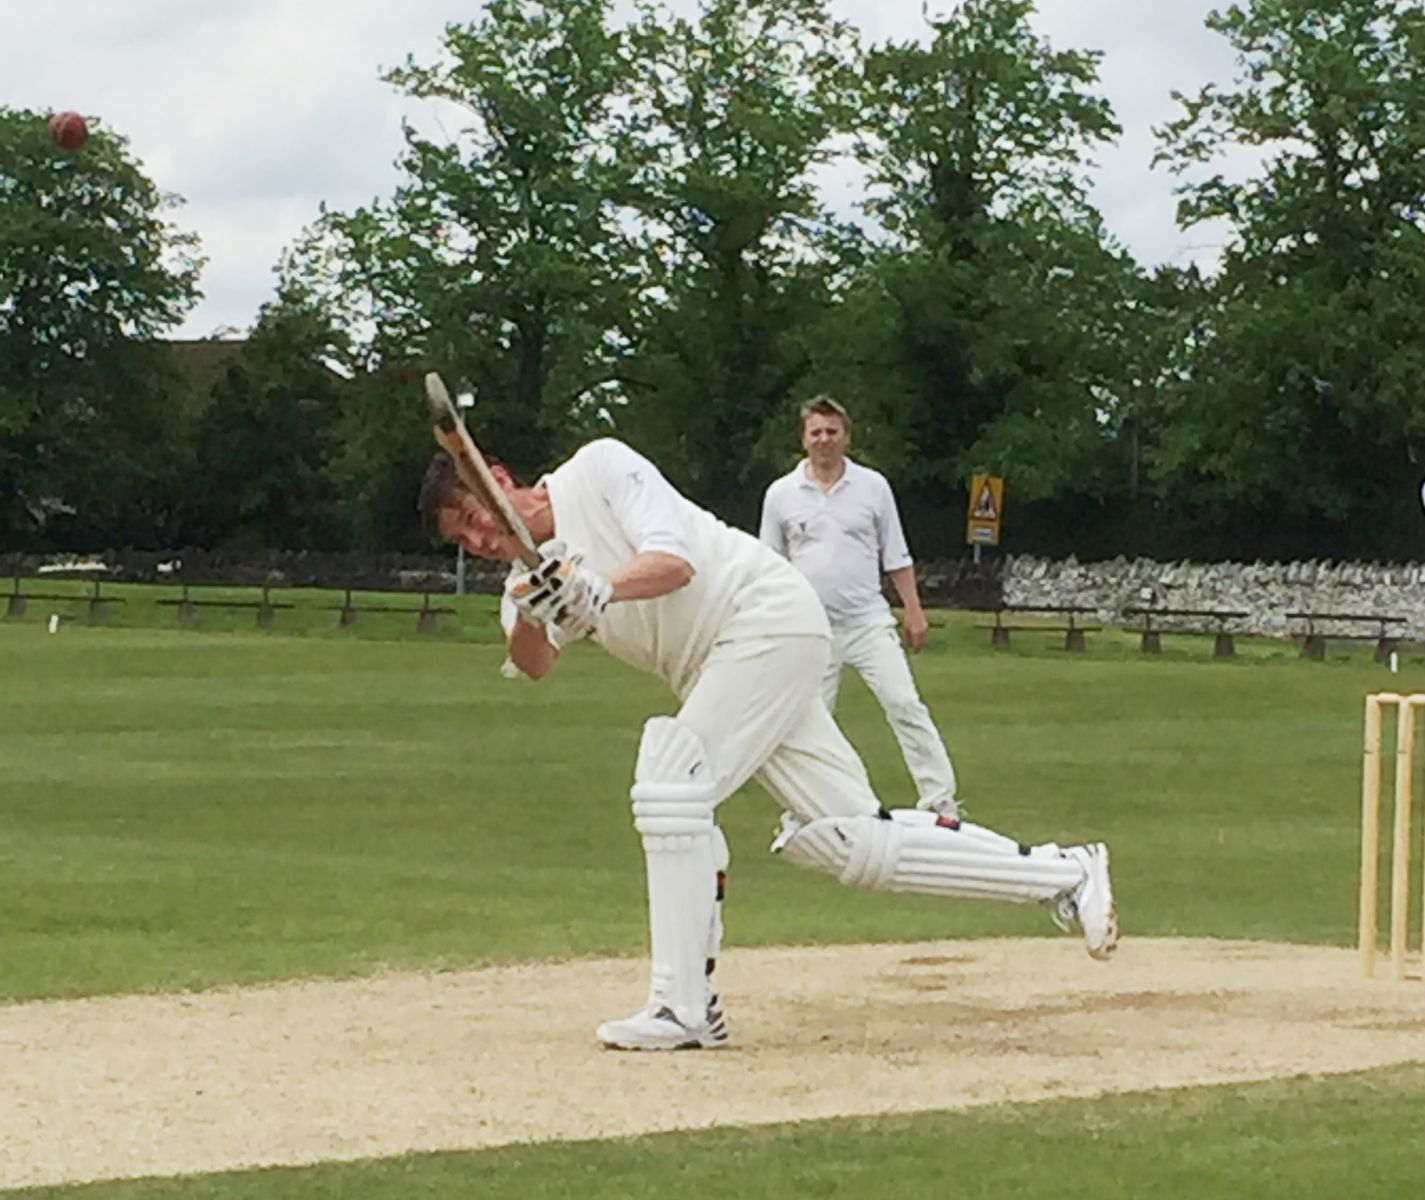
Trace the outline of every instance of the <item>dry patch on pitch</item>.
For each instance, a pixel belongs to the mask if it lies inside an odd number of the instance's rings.
[[[1073,940],[1027,939],[731,951],[720,970],[734,1044],[716,1051],[657,1056],[600,1051],[591,1038],[596,1020],[628,1011],[641,998],[643,963],[619,959],[184,994],[0,1006],[0,1187],[319,1162],[555,1139],[591,1139],[658,1131],[942,1109],[1149,1088],[1340,1072],[1425,1060],[1425,983],[1362,982],[1353,952],[1332,948],[1179,940],[1128,940],[1110,965],[1092,963]]]

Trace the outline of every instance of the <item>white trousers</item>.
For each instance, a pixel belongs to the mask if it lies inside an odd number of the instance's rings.
[[[678,717],[697,733],[711,761],[718,803],[754,776],[786,810],[807,821],[827,816],[874,815],[880,808],[861,759],[832,718],[822,699],[821,686],[830,652],[828,639],[810,635],[737,639],[716,645],[684,698]]]
[[[826,708],[834,713],[843,669],[849,667],[857,671],[880,704],[902,752],[903,759],[916,787],[921,807],[934,807],[937,803],[956,799],[956,777],[946,746],[919,694],[893,616],[887,622],[844,625],[833,622],[831,657],[824,677],[823,692]]]

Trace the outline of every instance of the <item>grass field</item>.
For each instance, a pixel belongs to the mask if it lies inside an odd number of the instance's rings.
[[[137,599],[111,629],[68,622],[49,636],[40,609],[0,630],[0,998],[11,1000],[184,989],[271,979],[639,952],[644,944],[641,855],[629,825],[626,792],[641,719],[669,706],[660,686],[581,646],[546,684],[502,681],[488,600],[469,597],[443,636],[419,637],[405,616],[339,633],[330,619],[275,632],[174,630],[167,611],[146,621]],[[1209,639],[1174,639],[1161,658],[1140,658],[1133,635],[1093,634],[1088,655],[1069,656],[1030,635],[1010,654],[992,654],[969,616],[950,614],[916,672],[951,745],[973,819],[1028,840],[1102,838],[1111,843],[1126,935],[1188,935],[1346,944],[1354,937],[1361,696],[1384,687],[1425,691],[1425,663],[1412,653],[1392,677],[1362,649],[1304,663],[1290,644],[1246,640],[1236,661],[1213,661]],[[1425,1093],[1425,1072],[1404,1069],[1355,1077],[1048,1104],[880,1122],[847,1122],[403,1159],[384,1163],[31,1192],[102,1197],[336,1195],[655,1196],[674,1188],[742,1195],[1418,1195],[1425,1171],[1409,1148]],[[1039,912],[853,892],[768,857],[773,804],[751,787],[721,812],[734,852],[729,940],[740,945],[1040,934]],[[842,717],[888,803],[909,802],[909,785],[879,713],[857,682],[844,688]]]

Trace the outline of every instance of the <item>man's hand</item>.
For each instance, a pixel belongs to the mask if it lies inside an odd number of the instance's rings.
[[[918,608],[914,609],[905,609],[903,625],[906,644],[911,651],[918,652],[924,647],[926,641],[928,629],[928,621],[923,609]]]
[[[555,540],[539,546],[542,562],[531,571],[513,576],[507,581],[506,591],[524,621],[550,629],[560,645],[592,634],[611,597],[611,586],[606,580],[582,565],[579,555],[571,555],[563,542]]]

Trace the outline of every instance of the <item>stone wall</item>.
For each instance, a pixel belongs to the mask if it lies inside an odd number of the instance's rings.
[[[1282,563],[1161,563],[1146,559],[1118,559],[1098,563],[1014,557],[1005,560],[1001,580],[1006,604],[1086,604],[1095,607],[1102,622],[1121,625],[1133,624],[1123,609],[1137,606],[1247,611],[1251,615],[1236,626],[1244,631],[1279,636],[1302,627],[1286,619],[1289,612],[1364,613],[1402,616],[1407,624],[1396,630],[1413,639],[1425,639],[1425,565],[1314,561]]]

